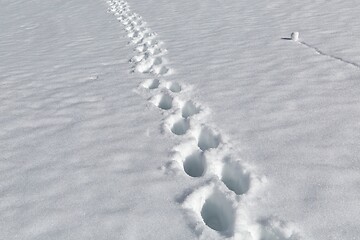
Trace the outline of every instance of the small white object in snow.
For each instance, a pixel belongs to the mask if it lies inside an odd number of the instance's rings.
[[[292,32],[291,37],[292,40],[294,41],[298,41],[299,39],[299,32]]]

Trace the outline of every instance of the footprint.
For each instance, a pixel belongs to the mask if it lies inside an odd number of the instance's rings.
[[[153,64],[153,73],[155,73],[157,75],[164,75],[168,73],[169,73],[170,69],[165,66],[159,65],[154,66]]]
[[[163,59],[160,57],[156,57],[153,62],[153,65],[159,65],[163,63]]]
[[[155,89],[159,87],[160,83],[160,80],[156,79],[149,79],[145,81],[142,84],[143,87],[152,90],[150,89]]]
[[[185,159],[183,164],[184,170],[189,176],[194,177],[200,177],[204,174],[206,166],[206,159],[203,152],[196,151],[187,157]]]
[[[303,239],[295,228],[290,224],[279,219],[275,217],[271,217],[273,218],[262,219],[258,221],[261,230],[260,235],[260,239],[263,240],[298,240]]]
[[[142,60],[144,59],[145,55],[144,54],[141,54],[137,55],[133,57],[128,61],[131,63],[138,63]]]
[[[130,31],[132,32],[128,33],[128,37],[133,39],[136,38],[137,38],[142,35],[141,34],[139,31]]]
[[[250,177],[249,173],[246,173],[242,167],[239,162],[229,162],[229,158],[225,163],[223,167],[221,175],[221,179],[223,182],[227,187],[238,195],[241,195],[245,193],[249,190],[250,186]]]
[[[214,165],[210,164],[211,153],[216,154],[216,159],[221,160],[217,151],[206,152],[212,148],[217,148],[223,141],[219,133],[204,125],[197,128],[192,126],[197,122],[189,122],[198,119],[202,123],[200,116],[190,120],[193,115],[206,113],[206,109],[190,101],[180,103],[181,116],[169,114],[174,118],[165,122],[166,128],[176,135],[182,135],[189,133],[194,136],[174,149],[174,169],[181,171],[181,165],[188,176],[201,178],[208,170],[219,177],[210,180],[202,187],[197,189],[189,195],[184,195],[183,206],[189,214],[189,219],[200,239],[213,239],[224,238],[217,235],[222,235],[226,238],[242,238],[234,235],[234,231],[236,216],[237,202],[235,196],[226,189],[226,187],[237,195],[246,194],[249,190],[251,183],[251,192],[257,184],[256,179],[240,163],[229,158],[222,161],[215,161]],[[173,73],[173,69],[168,67],[166,58],[167,50],[162,47],[162,42],[157,39],[157,34],[147,27],[147,23],[137,14],[131,11],[126,1],[110,0],[109,9],[124,26],[130,42],[134,44],[134,49],[138,54],[130,60],[134,69],[141,73],[146,73],[156,75],[164,75]],[[272,219],[258,220],[254,219],[253,223],[257,222],[257,226],[249,225],[247,229],[253,228],[255,234],[251,236],[247,234],[244,238],[254,237],[263,240],[295,240],[299,239],[297,234],[292,227],[287,225],[283,222]],[[149,101],[164,111],[173,108],[174,98],[169,94],[182,92],[182,86],[175,82],[168,82],[163,90],[167,91],[153,97]],[[155,78],[144,81],[141,86],[148,89],[157,89],[160,85],[160,80]],[[242,217],[241,222],[235,224],[243,224],[246,220]]]
[[[162,75],[168,72],[168,67],[167,69],[164,65],[163,67],[163,59],[160,57],[154,57],[147,53],[145,53],[143,58],[141,61],[137,62],[134,62],[140,58],[133,59],[131,61],[135,63],[135,68],[138,72],[143,73],[147,73],[152,72],[158,75]]]
[[[180,84],[179,84],[176,82],[170,82],[167,84],[167,88],[171,91],[175,93],[177,93],[181,91],[181,87]]]
[[[154,38],[155,36],[150,33],[146,33],[148,34],[145,34],[143,39],[142,40],[139,44],[141,44],[149,46],[154,46],[160,44],[157,42],[159,41]]]
[[[151,54],[155,56],[158,55],[162,54],[163,56],[164,54],[164,50],[159,47],[160,46],[154,45],[156,46],[152,46],[147,49],[147,51]]]
[[[143,59],[139,62],[135,64],[135,68],[138,72],[142,73],[146,73],[150,72],[151,69],[153,65],[152,62],[153,64],[153,59],[151,58],[145,59],[145,58]]]
[[[183,105],[182,110],[182,117],[187,118],[188,118],[194,115],[199,113],[200,112],[200,108],[196,106],[195,105],[190,99],[189,101],[188,101]]]
[[[177,135],[184,135],[190,127],[190,123],[189,122],[187,119],[181,119],[179,120],[173,124],[172,128],[171,129],[172,132]]]
[[[120,23],[121,21],[121,23],[126,20],[126,17],[125,16],[121,16],[116,19],[119,20]]]
[[[138,45],[135,49],[135,51],[139,52],[139,53],[151,55],[157,55],[153,53],[157,52],[157,50],[161,50],[159,46],[156,44],[152,45],[147,43],[140,43],[142,44],[138,44]]]
[[[143,44],[138,46],[134,49],[140,53],[145,53],[143,52],[147,51],[148,47],[146,44]]]
[[[201,215],[204,222],[207,226],[216,231],[221,232],[225,235],[230,235],[233,230],[235,220],[235,216],[234,209],[230,201],[224,197],[224,196],[218,189],[207,198],[201,210]]]
[[[156,96],[155,96],[152,102],[161,109],[166,110],[168,110],[172,108],[172,105],[173,99],[170,95],[166,94],[161,94]]]
[[[136,26],[132,24],[129,24],[129,25],[125,27],[125,30],[129,33],[136,31],[135,28]],[[120,19],[118,18],[118,20],[122,20]]]
[[[200,132],[198,136],[198,147],[203,151],[205,151],[211,148],[217,148],[220,143],[220,136],[216,134],[209,128],[205,126],[203,127],[202,127]]]
[[[151,45],[156,44],[157,40],[154,39],[155,34],[146,32],[151,30],[141,30],[141,27],[139,31],[142,34],[139,37],[135,38],[133,38],[132,42],[135,44],[139,45],[140,44],[146,44]]]

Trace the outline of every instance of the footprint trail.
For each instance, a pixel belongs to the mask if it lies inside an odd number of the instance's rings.
[[[169,136],[178,140],[178,145],[174,146],[172,158],[162,169],[168,174],[179,174],[196,180],[201,183],[183,194],[184,198],[179,201],[182,207],[189,226],[193,228],[196,235],[201,239],[236,239],[259,240],[294,240],[301,239],[295,228],[283,227],[287,224],[276,224],[281,221],[271,217],[265,219],[256,217],[248,211],[250,205],[254,205],[252,200],[261,197],[258,190],[264,185],[264,177],[258,176],[252,167],[243,162],[221,131],[208,122],[210,112],[208,108],[188,97],[192,87],[166,79],[173,73],[166,58],[167,52],[163,42],[159,40],[157,33],[151,30],[141,16],[131,10],[129,4],[122,0],[108,0],[109,10],[123,26],[126,34],[134,50],[134,56],[128,61],[131,65],[131,72],[146,74],[149,78],[141,83],[139,87],[145,98],[157,108],[165,117],[162,123],[163,129]]]

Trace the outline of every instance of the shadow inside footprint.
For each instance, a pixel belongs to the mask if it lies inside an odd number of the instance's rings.
[[[164,110],[168,110],[172,108],[172,103],[173,99],[170,95],[166,94],[162,94],[164,95],[158,95],[155,100],[154,104],[159,107],[159,108]]]
[[[145,81],[142,85],[143,87],[152,90],[150,89],[155,89],[159,87],[160,83],[161,82],[157,79],[149,79]]]
[[[161,65],[153,65],[153,72],[158,75],[164,75],[168,73],[169,72],[169,68],[166,67]]]
[[[200,111],[201,110],[197,107],[196,107],[192,101],[187,101],[182,108],[182,117],[187,118],[188,118],[194,115],[199,113]]]
[[[163,63],[163,61],[161,57],[158,57],[154,59],[154,61],[153,65],[159,65]]]
[[[171,129],[172,132],[177,135],[184,135],[190,127],[189,121],[186,119],[181,119],[179,120],[173,124],[172,128]]]
[[[230,235],[233,229],[235,219],[235,215],[234,210],[230,202],[219,192],[215,192],[206,200],[203,206],[201,211],[201,215],[205,224],[214,230],[221,232],[225,235]]]
[[[245,193],[249,190],[250,186],[250,178],[249,174],[244,172],[243,168],[241,167],[240,163],[236,162],[227,162],[223,167],[221,179],[227,187],[238,195],[244,194]]]
[[[206,165],[206,160],[204,154],[201,152],[195,152],[186,158],[183,164],[184,166],[184,170],[189,176],[194,177],[201,177],[204,173]]]
[[[205,151],[211,148],[217,148],[220,143],[220,139],[219,135],[216,135],[212,130],[207,127],[203,127],[201,130],[201,131],[198,138],[198,147],[203,151]]]
[[[180,92],[181,91],[181,87],[178,83],[174,82],[172,82],[168,84],[168,89],[173,92],[176,93]]]

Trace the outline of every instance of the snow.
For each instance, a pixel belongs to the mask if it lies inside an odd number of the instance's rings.
[[[360,70],[360,25],[357,20],[360,6],[354,1],[243,1],[229,0],[177,1],[161,0],[155,1],[121,0],[97,1],[16,1],[3,1],[0,11],[0,125],[0,239],[245,239],[250,240],[357,239],[360,234],[360,176],[359,172],[360,112],[360,89],[358,81]],[[300,31],[299,41],[289,41],[293,31]]]
[[[293,32],[291,35],[291,39],[294,41],[298,41],[299,39],[299,32]]]

